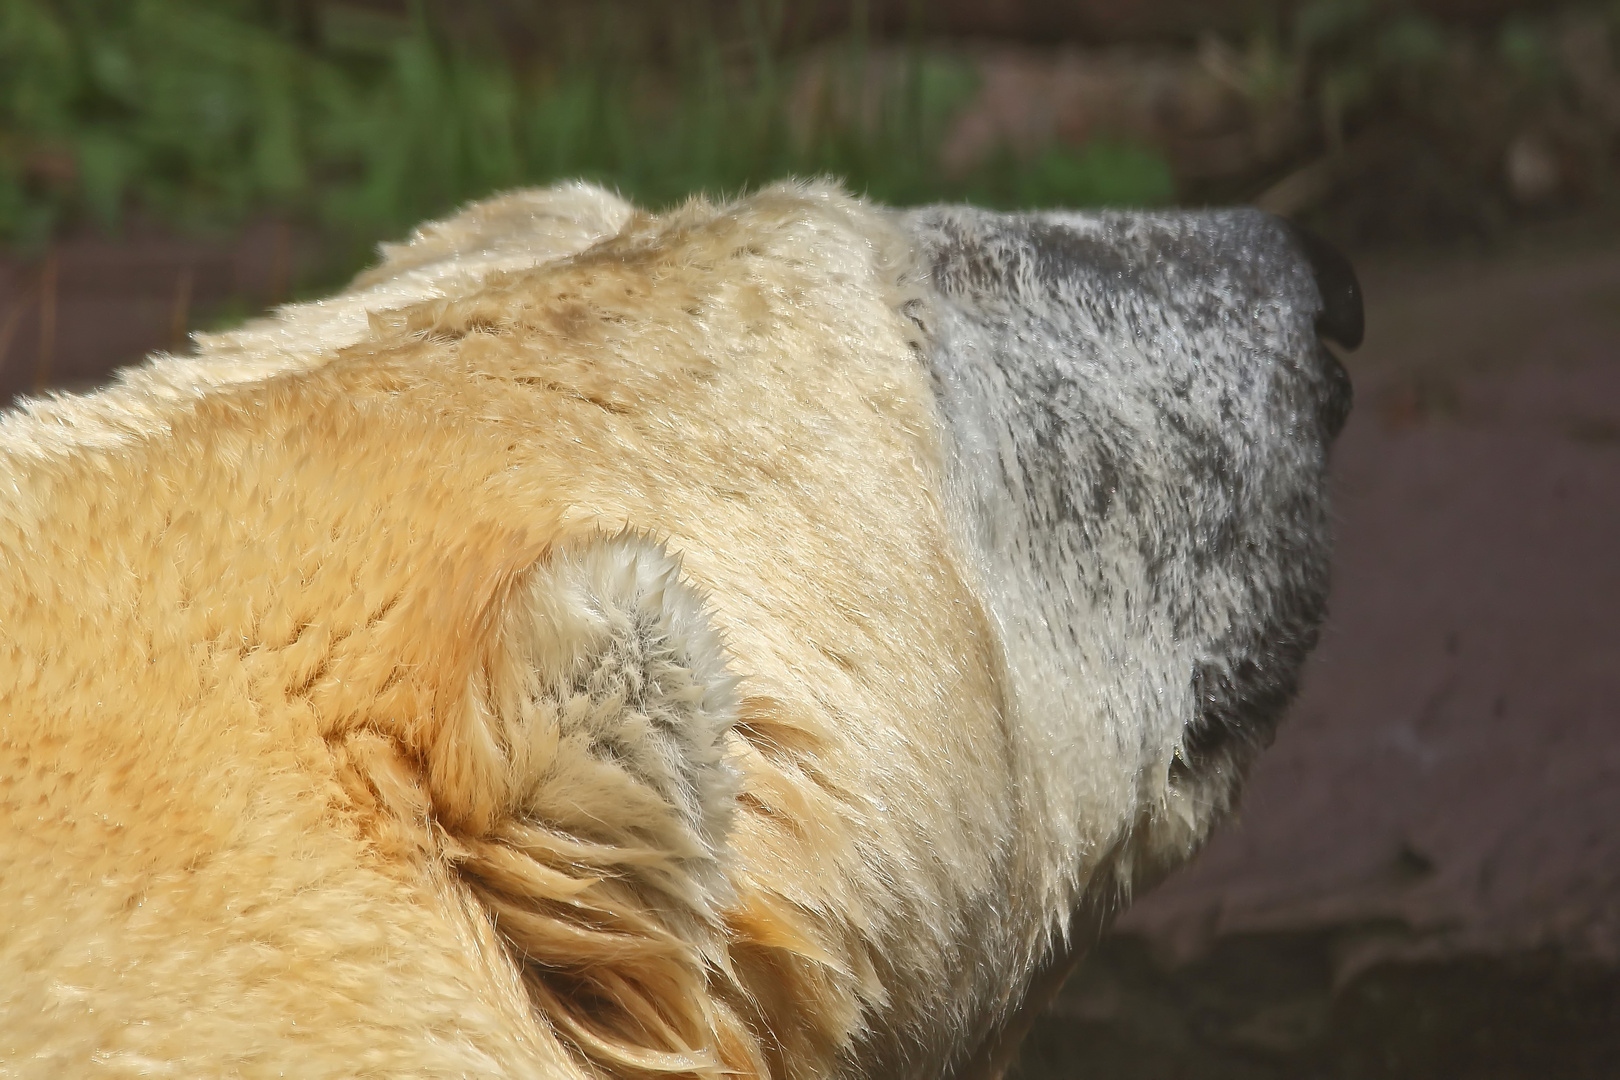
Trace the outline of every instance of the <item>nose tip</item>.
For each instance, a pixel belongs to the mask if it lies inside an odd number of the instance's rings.
[[[1322,307],[1315,324],[1319,335],[1352,351],[1362,343],[1365,325],[1362,292],[1353,267],[1348,258],[1321,237],[1292,223],[1284,223],[1310,266],[1322,300]]]

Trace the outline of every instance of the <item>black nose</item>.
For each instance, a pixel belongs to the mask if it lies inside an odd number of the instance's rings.
[[[1353,267],[1348,258],[1321,237],[1292,223],[1285,223],[1291,235],[1311,267],[1323,304],[1315,324],[1319,336],[1352,350],[1361,345],[1364,335],[1364,309],[1361,289]]]

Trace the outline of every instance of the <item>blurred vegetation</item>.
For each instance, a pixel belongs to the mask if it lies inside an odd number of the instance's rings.
[[[729,193],[786,175],[830,175],[893,204],[961,198],[997,206],[1165,202],[1175,195],[1168,167],[1153,151],[1119,142],[1049,151],[1030,169],[1000,158],[969,175],[946,176],[938,166],[938,144],[952,116],[975,92],[975,75],[964,62],[911,49],[902,63],[873,68],[858,26],[838,48],[815,54],[825,77],[810,80],[782,54],[779,2],[744,5],[746,35],[723,40],[696,22],[652,59],[613,24],[611,8],[572,43],[568,56],[522,56],[440,24],[422,4],[401,15],[377,8],[227,0],[0,0],[0,243],[28,247],[83,221],[115,230],[131,213],[187,228],[226,227],[256,212],[289,215],[363,245],[496,189],[575,177],[596,179],[647,205],[665,205],[696,191]],[[853,95],[861,104],[854,119],[834,104]]]
[[[1294,8],[1290,19],[1260,25],[1241,48],[1223,48],[1221,60],[1266,127],[1283,132],[1281,162],[1314,164],[1318,191],[1298,192],[1298,212],[1317,216],[1319,226],[1348,239],[1433,238],[1461,234],[1488,235],[1515,216],[1614,199],[1620,133],[1620,75],[1615,62],[1620,35],[1620,1],[1523,3],[1493,23],[1447,24],[1396,0],[1308,0]]]
[[[1609,194],[1620,105],[1612,58],[1620,0],[1560,7],[1534,3],[1496,24],[1445,25],[1398,0],[1282,0],[1241,39],[1159,44],[1198,60],[1240,96],[1247,149],[1219,172],[1187,158],[1164,132],[1112,128],[1106,137],[991,152],[966,169],[942,167],[941,147],[979,89],[979,70],[969,52],[921,36],[875,41],[863,29],[868,4],[852,2],[850,26],[831,43],[794,37],[796,0],[616,0],[574,5],[475,0],[0,0],[0,245],[25,250],[85,224],[115,231],[132,219],[189,229],[224,229],[269,214],[318,230],[347,270],[374,242],[499,188],[590,177],[654,208],[699,191],[725,195],[786,175],[829,175],[891,204],[960,199],[994,207],[1127,205],[1252,200],[1285,179],[1273,205],[1347,238],[1487,231],[1537,199],[1538,176],[1558,200]]]

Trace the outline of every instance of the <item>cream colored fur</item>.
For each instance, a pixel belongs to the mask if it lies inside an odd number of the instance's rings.
[[[1016,795],[1024,767],[1007,725],[999,649],[943,521],[939,435],[905,302],[903,246],[882,215],[825,187],[771,189],[740,204],[647,217],[593,188],[514,194],[425,230],[342,296],[201,341],[196,357],[157,359],[100,394],[33,401],[0,426],[6,494],[0,517],[0,868],[0,1061],[8,1074],[144,1076],[836,1075],[900,1053],[924,1069],[960,1055],[1012,1001],[1057,919],[1017,885],[1044,854]]]
[[[899,219],[823,185],[780,185],[738,202],[646,216],[599,189],[579,185],[502,196],[421,231],[340,296],[199,340],[195,356],[157,358],[97,394],[31,401],[0,424],[0,1075],[183,1077],[933,1076],[981,1059],[1081,910],[1105,909],[1145,871],[1185,857],[1228,796],[1189,806],[1164,771],[1181,744],[1180,722],[1125,732],[1101,710],[1030,704],[1089,700],[1043,643],[1010,657],[1037,630],[1056,641],[1060,608],[994,612],[987,557],[967,549],[966,450],[947,439],[925,353],[935,296]]]

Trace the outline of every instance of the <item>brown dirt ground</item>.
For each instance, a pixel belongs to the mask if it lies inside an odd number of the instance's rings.
[[[1331,618],[1292,718],[1254,772],[1240,821],[1220,832],[1199,860],[1134,906],[1067,987],[1026,1044],[1023,1077],[1594,1077],[1620,1074],[1620,557],[1620,222],[1583,220],[1538,228],[1485,254],[1363,257],[1369,328],[1366,346],[1349,359],[1359,402],[1334,459],[1340,542]],[[113,366],[175,342],[176,330],[256,308],[286,290],[313,247],[268,223],[227,244],[151,235],[70,241],[56,250],[53,286],[44,261],[0,257],[0,402],[39,385],[93,386]]]

